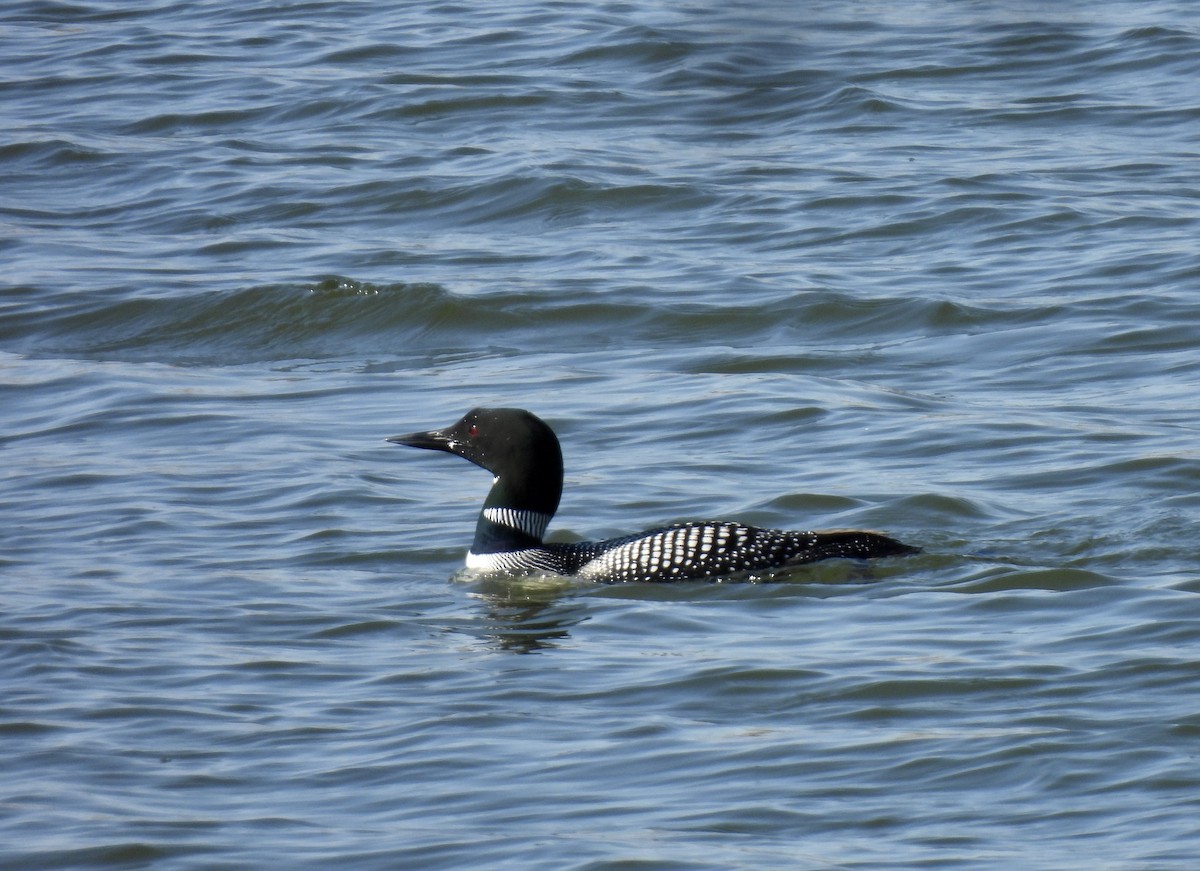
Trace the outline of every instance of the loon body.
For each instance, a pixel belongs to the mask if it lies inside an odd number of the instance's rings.
[[[833,557],[863,559],[916,553],[919,549],[874,532],[856,530],[804,531],[764,529],[732,522],[699,522],[663,527],[624,537],[594,542],[544,543],[543,535],[560,502],[563,480],[562,454],[557,437],[548,425],[525,409],[476,409],[446,429],[390,437],[387,442],[457,454],[493,473],[495,479],[477,521],[475,537],[466,560],[467,567],[510,574],[539,572],[572,575],[588,580],[609,583],[634,581],[651,582],[717,578],[774,570]]]

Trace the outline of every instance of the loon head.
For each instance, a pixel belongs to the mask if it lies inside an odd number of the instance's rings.
[[[513,408],[475,408],[455,423],[443,429],[389,437],[388,442],[414,447],[448,452],[463,457],[493,473],[495,481],[485,503],[484,508],[507,508],[544,514],[548,520],[556,511],[561,497],[563,477],[563,466],[560,445],[555,433],[545,422],[526,410]]]

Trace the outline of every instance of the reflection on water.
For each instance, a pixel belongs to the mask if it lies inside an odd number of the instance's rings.
[[[741,577],[673,583],[596,584],[553,575],[519,577],[483,576],[465,569],[455,574],[451,580],[471,585],[471,597],[484,605],[479,623],[464,628],[467,632],[495,643],[502,650],[524,653],[562,646],[561,642],[570,637],[570,628],[589,620],[587,600],[595,597],[665,601],[698,601],[712,598],[751,597],[783,595],[821,598],[853,594],[854,588],[875,584],[883,586],[893,577],[903,584],[908,575],[901,560],[887,567],[862,561],[836,559],[795,567],[763,577]]]
[[[566,597],[578,585],[565,577],[529,577],[525,578],[489,578],[476,581],[472,596],[483,604],[483,614],[478,633],[502,650],[519,653],[529,653],[557,646],[570,636],[570,628],[588,619],[586,609],[576,600]]]

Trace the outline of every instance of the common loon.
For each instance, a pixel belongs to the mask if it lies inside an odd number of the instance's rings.
[[[563,480],[563,462],[558,438],[547,424],[528,411],[512,408],[475,408],[448,428],[389,437],[387,442],[448,452],[465,458],[493,473],[495,477],[477,522],[474,540],[466,559],[467,567],[509,574],[541,572],[575,576],[595,582],[660,582],[746,575],[834,557],[861,559],[916,553],[920,550],[878,533],[858,530],[806,531],[764,529],[732,522],[695,522],[653,529],[629,536],[593,542],[543,543],[543,535],[560,502]]]

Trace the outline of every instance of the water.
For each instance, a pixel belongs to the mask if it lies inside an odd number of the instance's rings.
[[[1200,291],[1200,32],[1186,3],[653,4],[218,4],[27,0],[0,12],[0,264],[0,572],[1,865],[6,868],[544,868],[549,869],[1182,868],[1200,861],[1200,547],[1197,543]],[[489,476],[456,459],[386,446],[385,435],[444,425],[483,403],[528,406],[559,429],[569,471],[555,536],[608,537],[679,519],[735,518],[768,526],[876,527],[926,548],[921,556],[873,565],[821,563],[777,584],[584,587],[566,582],[476,582],[456,577]]]

